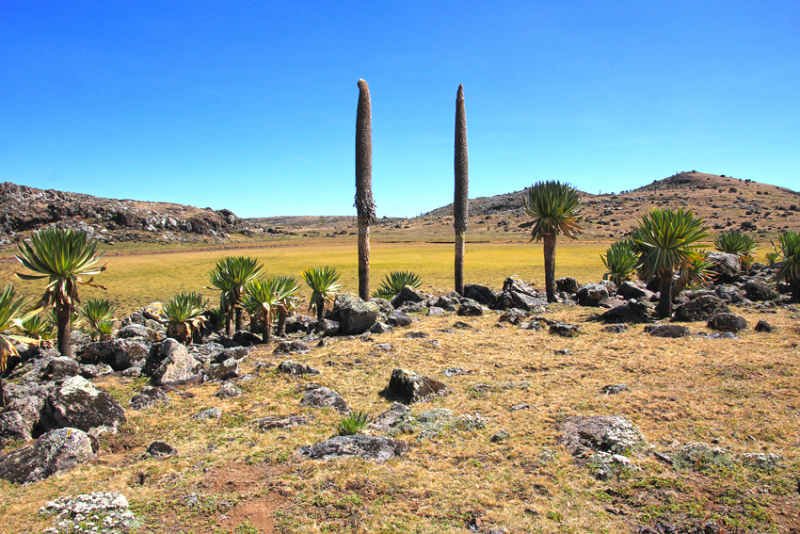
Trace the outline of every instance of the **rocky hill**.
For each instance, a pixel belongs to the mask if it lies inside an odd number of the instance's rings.
[[[168,242],[175,243],[198,242],[218,242],[234,232],[253,233],[262,231],[228,210],[201,209],[191,206],[162,202],[148,202],[100,198],[85,194],[39,189],[7,182],[0,184],[0,244],[8,244],[22,238],[22,232],[33,230],[53,224],[69,227],[81,228],[97,241],[108,243],[128,241],[133,242]]]

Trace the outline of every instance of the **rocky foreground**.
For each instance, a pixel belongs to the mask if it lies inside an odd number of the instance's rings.
[[[447,361],[432,355],[458,342],[435,339],[419,325],[449,323],[436,337],[483,339],[492,344],[499,334],[479,332],[489,319],[498,331],[538,337],[517,373],[551,376],[550,364],[535,364],[540,347],[561,339],[554,359],[563,362],[575,360],[589,332],[608,337],[594,344],[614,344],[615,335],[649,351],[676,338],[699,338],[735,344],[746,331],[795,340],[794,360],[785,371],[797,372],[797,323],[789,331],[766,320],[777,312],[796,313],[786,286],[774,284],[770,267],[758,263],[744,274],[735,256],[716,255],[716,283],[704,289],[683,292],[675,299],[676,309],[672,321],[655,321],[652,312],[657,295],[641,283],[627,282],[618,287],[608,281],[581,285],[570,277],[558,280],[560,304],[548,306],[542,293],[513,275],[498,289],[468,285],[464,295],[426,295],[407,287],[390,302],[380,299],[364,302],[349,294],[339,295],[330,312],[320,321],[301,315],[289,319],[286,338],[270,346],[261,345],[259,336],[242,330],[229,340],[210,327],[185,346],[167,337],[160,306],[155,303],[124,318],[114,340],[94,342],[78,332],[73,337],[75,359],[60,357],[53,349],[20,347],[22,356],[6,376],[0,420],[0,436],[9,450],[0,457],[0,477],[17,486],[43,484],[46,479],[94,464],[119,432],[132,437],[130,422],[150,412],[159,413],[194,397],[193,388],[203,387],[212,405],[182,415],[192,421],[226,425],[239,416],[235,405],[246,400],[267,376],[303,382],[291,388],[298,403],[251,419],[257,433],[289,432],[354,413],[354,386],[335,377],[360,372],[365,379],[380,360],[390,358],[396,363],[372,392],[384,407],[361,433],[318,439],[294,446],[289,452],[294,461],[330,461],[354,456],[377,465],[407,460],[424,444],[486,434],[486,443],[470,452],[486,464],[495,450],[510,450],[525,434],[525,426],[494,423],[504,420],[491,409],[465,410],[471,397],[480,405],[518,391],[505,413],[517,417],[535,409],[536,394],[527,396],[532,384],[524,380],[497,381],[491,367],[483,369],[481,359],[468,358],[472,365],[449,365],[435,379],[429,361]],[[565,410],[553,420],[557,438],[524,460],[508,460],[524,473],[548,473],[565,451],[575,468],[610,488],[663,469],[677,473],[751,473],[762,482],[774,475],[780,479],[799,462],[795,456],[768,451],[754,437],[749,447],[725,448],[723,435],[708,440],[684,439],[667,445],[639,429],[652,412],[645,410],[644,418],[618,404],[619,414]],[[638,524],[639,532],[749,532],[748,528],[729,530],[731,521],[704,521],[684,512],[663,515],[660,522],[636,509],[628,499],[610,494],[612,513]],[[85,494],[44,506],[57,516],[52,532],[67,532],[71,524],[93,517],[75,510],[75,503],[100,499],[119,515],[96,514],[95,523],[110,530],[136,524],[121,494],[94,496]],[[464,526],[474,532],[508,532],[519,521],[486,511],[466,518]],[[185,451],[175,445],[171,438],[147,440],[139,461],[179,458]],[[599,396],[624,398],[642,387],[642,366],[624,382],[610,382],[597,389]],[[751,524],[795,529],[800,522],[796,495],[785,502],[790,514]],[[331,352],[350,343],[367,344],[368,355],[352,358],[348,368]],[[115,384],[137,385],[133,393],[120,399]],[[713,513],[738,517],[740,512],[724,507]],[[796,425],[785,438],[800,443]],[[688,424],[700,424],[699,416],[686,416]],[[509,365],[509,361],[495,360],[495,370]],[[400,342],[419,344],[417,349],[404,349]],[[529,514],[531,522],[543,521],[538,512]],[[563,520],[570,513],[567,507],[557,512]],[[264,391],[263,401],[272,402],[273,395]],[[552,494],[549,483],[537,491]],[[662,402],[681,403],[678,395]],[[590,315],[574,313],[580,309],[593,311]],[[364,368],[364,357],[376,362]],[[470,349],[480,351],[480,341]]]

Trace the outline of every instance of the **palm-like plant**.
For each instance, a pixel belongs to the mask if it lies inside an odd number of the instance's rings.
[[[280,301],[280,305],[278,308],[278,320],[277,335],[280,337],[285,337],[285,328],[287,318],[292,315],[297,305],[298,296],[300,289],[295,278],[287,276],[280,276],[275,278],[278,285],[278,297]]]
[[[80,311],[81,315],[86,321],[89,327],[92,336],[94,340],[106,338],[111,333],[103,334],[100,330],[100,325],[103,324],[103,329],[108,330],[108,325],[113,326],[114,315],[116,312],[116,307],[107,299],[102,299],[94,298],[86,301],[82,306]]]
[[[689,283],[705,285],[710,282],[714,274],[713,268],[715,263],[709,259],[707,251],[696,250],[696,256],[690,263],[680,269],[678,278],[674,281],[671,293],[673,300]]]
[[[800,299],[800,233],[793,231],[787,231],[780,235],[778,246],[773,242],[774,251],[779,255],[777,264],[780,268],[774,277],[778,280],[784,280],[789,283],[792,289],[792,293],[795,300]]]
[[[624,282],[632,279],[636,274],[636,267],[639,263],[639,253],[634,243],[629,240],[624,240],[613,243],[607,250],[606,254],[601,256],[601,258],[607,270],[603,278],[610,280],[618,286]]]
[[[548,302],[556,302],[555,269],[555,260],[556,240],[558,235],[562,234],[572,239],[577,239],[577,235],[581,233],[583,228],[578,224],[582,218],[579,205],[580,201],[579,192],[568,184],[557,181],[538,182],[529,188],[527,196],[524,200],[524,210],[533,220],[531,241],[543,240],[546,290]]]
[[[704,246],[698,243],[709,236],[704,219],[695,217],[693,211],[662,209],[653,209],[650,213],[645,215],[638,221],[639,225],[634,232],[634,240],[642,250],[641,267],[648,277],[656,275],[660,281],[660,296],[657,311],[661,318],[671,317],[672,312],[672,273],[677,269],[689,268],[701,255],[697,248]]]
[[[34,339],[9,333],[5,333],[13,328],[21,329],[24,322],[37,315],[40,310],[36,309],[23,313],[23,309],[28,304],[28,300],[22,297],[15,299],[15,290],[13,284],[8,284],[0,294],[0,372],[4,372],[7,367],[7,361],[9,356],[18,356],[18,352],[14,344],[15,341],[32,344],[39,343]]]
[[[341,287],[338,283],[340,279],[341,275],[333,268],[327,266],[322,268],[310,268],[303,271],[302,276],[312,291],[310,301],[309,310],[316,309],[317,319],[322,320],[326,302],[334,297]]]
[[[37,312],[34,315],[26,314],[26,318],[19,324],[19,330],[28,338],[41,341],[42,346],[52,346],[52,342],[56,335],[55,329],[53,324],[46,315],[39,313],[40,310],[34,310]]]
[[[72,356],[70,340],[71,331],[70,316],[80,304],[78,285],[86,285],[102,289],[107,288],[93,283],[94,276],[106,270],[106,265],[98,265],[104,254],[97,254],[98,244],[94,242],[87,242],[86,233],[52,227],[31,234],[31,243],[23,243],[19,245],[16,257],[24,267],[36,274],[15,273],[20,279],[29,280],[50,279],[40,303],[43,307],[51,306],[55,308],[57,316],[57,328],[58,350],[64,356]]]
[[[272,326],[275,315],[282,306],[281,300],[279,296],[280,283],[275,277],[264,280],[263,279],[251,281],[247,286],[242,302],[242,306],[253,316],[257,316],[262,327],[262,339],[265,344],[271,342]]]
[[[371,296],[388,300],[393,298],[406,286],[410,286],[414,288],[420,287],[421,283],[421,278],[416,274],[410,271],[394,271],[387,274],[378,289]]]
[[[210,280],[213,287],[206,288],[221,290],[220,301],[220,307],[226,314],[226,335],[233,336],[233,315],[235,310],[236,318],[236,329],[240,330],[242,326],[241,308],[239,304],[244,293],[245,286],[250,282],[258,278],[262,268],[255,259],[242,256],[227,256],[220,259],[215,266],[209,273]]]
[[[749,235],[734,231],[721,233],[715,238],[714,243],[715,248],[721,252],[737,255],[743,269],[748,269],[755,259],[754,253],[759,244]]]
[[[193,292],[183,292],[174,296],[164,304],[164,312],[167,318],[167,335],[172,338],[184,344],[191,340],[194,334],[205,321],[204,313],[206,308],[206,303],[201,295]]]

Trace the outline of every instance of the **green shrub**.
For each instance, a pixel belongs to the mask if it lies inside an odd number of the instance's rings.
[[[417,289],[421,284],[421,278],[416,274],[410,271],[394,271],[386,275],[379,288],[371,296],[388,300],[394,298],[406,285]]]
[[[338,431],[340,436],[355,435],[364,429],[369,422],[370,414],[366,412],[353,412],[341,420],[339,424]]]
[[[632,279],[636,273],[636,268],[639,262],[639,254],[634,243],[629,240],[623,240],[612,244],[601,258],[607,270],[603,278],[610,280],[618,286],[622,283]]]

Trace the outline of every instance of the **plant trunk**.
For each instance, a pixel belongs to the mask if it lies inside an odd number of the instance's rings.
[[[235,310],[235,317],[236,331],[240,331],[243,330],[243,318],[242,309],[237,307]]]
[[[230,338],[234,335],[233,328],[233,310],[229,309],[226,314],[225,327],[226,336]]]
[[[467,131],[465,104],[463,93],[463,85],[459,85],[456,102],[454,161],[455,187],[454,192],[454,219],[455,241],[455,290],[463,297],[464,287],[463,273],[465,236],[468,226],[468,154]]]
[[[264,343],[271,343],[271,313],[265,310],[263,320],[262,339]]]
[[[545,285],[548,303],[552,303],[557,302],[556,294],[555,273],[555,263],[556,243],[557,233],[554,231],[544,236],[543,242],[545,278]]]
[[[672,317],[672,270],[669,271],[662,271],[659,276],[660,282],[660,290],[659,301],[656,310],[660,319]]]
[[[72,357],[71,334],[71,330],[70,317],[71,315],[69,306],[62,308],[57,308],[57,347],[60,354],[67,357]]]
[[[0,408],[4,408],[6,404],[5,401],[4,382],[1,376],[0,378]]]
[[[317,317],[317,321],[321,321],[323,319],[324,311],[324,301],[321,302],[316,305]]]
[[[287,314],[284,312],[279,312],[277,332],[277,336],[284,338],[285,336],[285,331],[287,318]]]
[[[365,301],[369,300],[370,248],[370,226],[375,218],[375,205],[373,199],[371,185],[372,155],[371,132],[371,100],[368,86],[366,80],[360,79],[358,83],[359,91],[357,114],[355,150],[356,154],[356,185],[355,206],[357,210],[359,233],[358,241],[359,279],[359,297]]]

